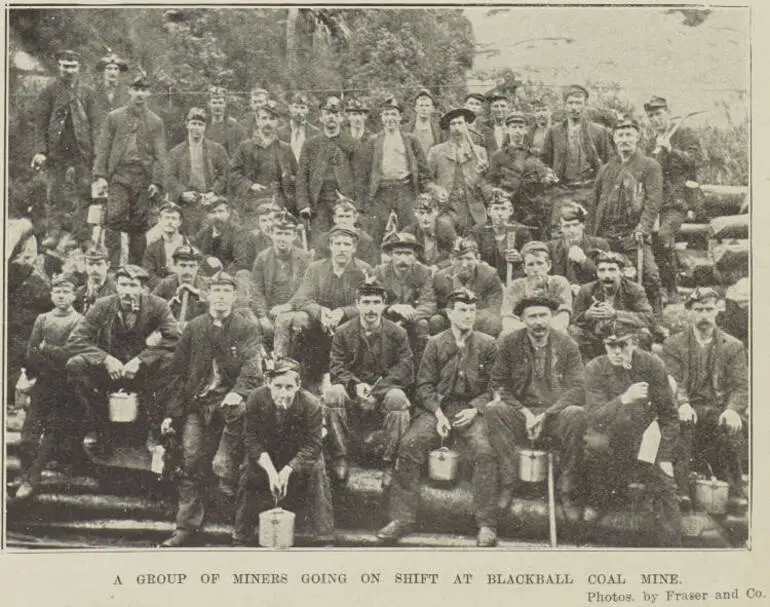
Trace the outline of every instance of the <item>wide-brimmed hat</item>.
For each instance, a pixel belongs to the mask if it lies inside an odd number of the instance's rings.
[[[440,128],[445,130],[449,128],[449,124],[454,118],[462,116],[468,125],[475,121],[476,117],[472,111],[466,108],[454,108],[445,113],[440,119],[439,124]]]

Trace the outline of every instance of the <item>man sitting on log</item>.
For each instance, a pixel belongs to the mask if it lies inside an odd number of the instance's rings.
[[[356,248],[356,258],[367,263],[373,267],[377,265],[379,258],[378,243],[364,230],[358,225],[359,217],[359,208],[355,201],[351,198],[338,194],[338,200],[334,203],[332,220],[334,225],[357,231],[358,237]],[[314,259],[321,259],[330,257],[329,240],[330,231],[315,235],[313,241]]]
[[[173,273],[165,278],[153,289],[152,293],[169,302],[173,315],[183,325],[191,319],[206,312],[208,307],[204,293],[206,286],[206,279],[199,274],[200,260],[200,253],[189,245],[182,245],[175,250],[172,255],[172,267]]]

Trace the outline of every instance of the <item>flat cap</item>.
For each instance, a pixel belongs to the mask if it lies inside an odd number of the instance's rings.
[[[374,275],[368,275],[364,280],[357,288],[357,296],[372,295],[378,295],[384,298],[386,295],[386,289],[377,279]]]
[[[419,90],[414,99],[415,102],[422,97],[426,97],[430,99],[437,106],[437,101],[429,89],[425,88]]]
[[[550,250],[547,243],[540,241],[530,241],[523,245],[520,252],[522,256],[531,255],[533,254],[544,253],[550,257]]]
[[[283,211],[277,214],[273,225],[273,229],[295,230],[299,224],[298,219],[288,211],[284,209]]]
[[[203,108],[195,107],[191,107],[186,116],[186,122],[193,120],[197,120],[203,122],[207,122],[207,116],[206,112]]]
[[[172,201],[167,200],[167,201],[163,203],[159,209],[159,213],[166,212],[173,212],[177,213],[182,217],[182,208],[177,204]]]
[[[415,251],[421,251],[423,247],[413,234],[406,232],[394,232],[386,237],[382,244],[382,250],[387,253],[397,248],[411,249]]]
[[[88,248],[85,253],[84,257],[86,261],[97,261],[109,258],[109,254],[106,248],[100,245],[96,245]]]
[[[486,97],[482,94],[478,93],[468,93],[464,98],[464,102],[465,102],[470,99],[474,99],[479,101],[483,103],[484,102],[486,101]]]
[[[333,205],[334,209],[341,207],[351,208],[357,211],[360,211],[360,207],[354,199],[343,194],[337,191],[337,198]]]
[[[594,261],[597,266],[601,263],[610,263],[615,264],[622,269],[627,265],[627,260],[623,254],[611,251],[598,251]]]
[[[333,113],[341,113],[343,109],[341,100],[338,96],[334,95],[328,95],[323,101],[318,108],[323,111],[324,110]]]
[[[688,297],[685,302],[685,308],[690,309],[694,303],[701,303],[710,300],[720,300],[721,297],[717,291],[710,287],[697,287]]]
[[[562,220],[567,221],[577,220],[584,224],[587,216],[587,210],[581,205],[575,202],[568,202],[563,204],[560,210],[560,216]]]
[[[505,119],[505,124],[506,126],[512,123],[526,124],[527,121],[525,115],[521,112],[515,111],[508,114],[508,115]]]
[[[454,245],[451,254],[454,257],[461,256],[469,252],[479,253],[479,245],[475,239],[468,237],[462,237],[457,240]]]
[[[530,101],[530,104],[531,108],[547,108],[548,106],[542,98],[538,97],[536,97]]]
[[[183,244],[175,249],[172,255],[172,259],[175,261],[200,261],[201,256],[198,250],[188,244]]]
[[[510,102],[507,96],[499,92],[493,92],[487,96],[487,100],[490,104],[496,101],[503,101]]]
[[[301,367],[298,362],[290,358],[284,357],[280,357],[274,362],[273,366],[265,371],[265,376],[269,379],[288,373],[292,373],[301,374]]]
[[[345,106],[345,111],[349,113],[369,113],[370,111],[368,107],[358,98],[351,98],[346,101]]]
[[[271,200],[267,202],[262,203],[257,207],[256,212],[257,216],[261,216],[271,214],[277,214],[282,212],[283,208]]]
[[[143,267],[132,264],[128,264],[123,266],[122,266],[116,271],[115,276],[116,279],[123,276],[133,280],[136,279],[144,282],[149,279],[149,274]]]
[[[564,91],[563,97],[565,100],[570,96],[577,94],[581,95],[587,100],[589,97],[589,91],[584,87],[577,84],[573,84],[566,87]]]
[[[80,54],[78,52],[71,50],[62,50],[56,54],[57,61],[64,62],[80,62],[81,58]]]
[[[381,107],[381,112],[389,109],[395,109],[401,113],[403,113],[403,107],[399,101],[395,97],[391,96],[386,99],[383,103]]]
[[[236,279],[230,274],[224,271],[225,270],[220,270],[213,275],[209,280],[209,286],[220,285],[231,285],[235,289],[237,285]]]
[[[472,111],[466,108],[454,108],[445,113],[440,119],[439,124],[440,128],[444,130],[448,129],[451,121],[452,120],[458,117],[463,117],[468,125],[475,121],[476,116]]]
[[[629,116],[624,116],[616,122],[613,128],[613,132],[625,128],[634,128],[637,132],[641,132],[641,128],[639,122],[633,118]]]
[[[636,336],[643,327],[634,313],[620,314],[612,321],[603,326],[600,330],[601,336],[605,344],[615,344],[624,340],[630,336]]]
[[[342,226],[334,226],[329,232],[329,239],[330,243],[334,237],[342,235],[350,237],[357,241],[359,240],[359,236],[356,230],[352,229]]]
[[[67,273],[61,273],[53,276],[51,280],[51,287],[54,288],[60,286],[71,285],[74,289],[80,283],[73,274]]]
[[[534,307],[546,307],[554,311],[559,308],[559,302],[547,295],[543,294],[536,294],[531,296],[525,297],[517,302],[513,310],[513,314],[516,316],[520,316],[527,308]]]
[[[460,302],[468,304],[475,304],[478,300],[477,294],[465,287],[461,287],[454,290],[447,296],[447,305],[450,306],[456,302]]]
[[[668,103],[666,99],[662,97],[658,96],[652,96],[650,100],[644,104],[644,109],[647,113],[655,109],[664,108],[669,108]]]
[[[129,67],[127,62],[114,53],[111,53],[100,58],[96,64],[95,69],[98,71],[104,71],[108,65],[116,65],[121,72],[128,72]]]

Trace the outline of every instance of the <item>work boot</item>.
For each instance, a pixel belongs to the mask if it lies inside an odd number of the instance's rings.
[[[397,541],[403,537],[412,533],[415,527],[414,523],[410,523],[402,520],[394,520],[378,531],[376,535],[378,539],[384,542],[392,543]]]
[[[514,489],[514,485],[504,485],[501,489],[497,505],[499,510],[503,512],[507,510],[510,506],[513,499]]]
[[[189,546],[193,544],[196,534],[195,532],[181,529],[177,529],[170,537],[160,544],[160,547],[165,548],[173,548]]]
[[[343,456],[334,459],[332,463],[332,472],[335,481],[342,485],[346,485],[349,474],[349,467],[347,459]]]
[[[566,520],[572,523],[576,523],[583,519],[583,508],[570,498],[562,494],[561,500],[561,504]]]
[[[27,481],[23,481],[18,488],[15,494],[15,498],[20,501],[25,500],[31,499],[35,493],[35,489],[33,485]]]
[[[388,490],[392,482],[392,467],[390,466],[385,468],[382,472],[380,483],[381,487],[384,491]]]
[[[482,526],[479,530],[477,537],[477,546],[485,548],[490,547],[495,547],[497,544],[497,535],[496,531],[492,528],[487,526]]]

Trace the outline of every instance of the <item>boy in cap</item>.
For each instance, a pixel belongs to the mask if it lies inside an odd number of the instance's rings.
[[[109,113],[102,124],[95,151],[92,190],[108,193],[105,223],[105,240],[113,265],[117,265],[120,251],[120,232],[127,232],[129,240],[128,263],[137,264],[141,262],[146,244],[145,237],[151,201],[160,194],[167,172],[168,164],[164,123],[160,117],[147,108],[147,100],[150,95],[150,84],[146,77],[139,75],[132,83],[129,89],[130,100],[128,104]]]
[[[98,298],[117,293],[114,281],[109,275],[110,266],[107,249],[99,245],[95,245],[88,248],[84,255],[86,282],[77,287],[73,306],[80,314],[85,314]]]
[[[206,213],[206,205],[214,195],[225,195],[227,187],[228,155],[223,146],[206,136],[208,117],[204,109],[192,107],[188,112],[186,118],[187,139],[175,147],[169,152],[169,169],[166,182],[166,188],[169,200],[181,206],[184,210],[184,235],[193,236],[201,229]]]
[[[273,506],[277,501],[298,515],[297,520],[301,522],[308,521],[316,541],[327,544],[333,540],[334,522],[331,491],[326,473],[322,449],[323,417],[322,408],[317,398],[301,387],[300,365],[295,361],[286,358],[277,360],[273,369],[266,373],[267,384],[253,391],[246,402],[244,420],[244,439],[246,455],[238,487],[232,545],[243,546],[250,543],[259,512]]]
[[[411,389],[414,378],[413,356],[406,330],[383,317],[386,301],[386,290],[372,275],[358,286],[356,301],[358,315],[339,327],[333,336],[329,361],[331,386],[323,392],[323,402],[326,407],[332,469],[338,482],[346,483],[348,472],[348,460],[351,455],[380,461],[383,471],[382,484],[385,488],[390,484],[391,472],[397,447],[409,424],[411,405],[405,393]]]
[[[162,298],[169,302],[173,315],[183,326],[188,320],[206,312],[208,307],[204,291],[208,285],[204,277],[199,274],[200,262],[200,253],[188,244],[183,244],[173,252],[172,259],[171,274],[162,279],[153,289],[152,294]],[[187,294],[187,305],[183,306],[186,292]]]
[[[239,144],[250,136],[237,120],[228,114],[228,91],[222,86],[212,86],[208,93],[208,111],[209,119],[206,130],[207,138],[223,147],[229,159],[234,154]]]
[[[81,463],[82,457],[78,457],[79,443],[77,425],[76,401],[67,380],[65,366],[68,356],[65,346],[70,334],[82,317],[73,307],[75,296],[75,279],[68,275],[56,275],[51,282],[51,299],[55,309],[37,316],[27,346],[25,365],[29,377],[36,379],[31,395],[31,402],[22,428],[20,445],[22,472],[22,481],[15,495],[16,499],[25,499],[32,496],[46,464],[58,453],[64,457],[64,463]]]
[[[642,327],[635,317],[616,318],[604,328],[603,343],[606,353],[589,362],[585,369],[585,409],[588,415],[588,429],[585,440],[586,450],[587,495],[600,510],[607,508],[614,496],[624,497],[627,484],[632,481],[643,481],[653,509],[653,519],[648,527],[650,545],[676,547],[681,545],[681,517],[674,477],[673,462],[679,429],[677,410],[664,363],[656,356],[638,348],[638,331]]]
[[[435,269],[443,267],[449,264],[452,249],[457,239],[457,235],[451,218],[446,216],[439,219],[440,211],[438,197],[432,192],[428,191],[419,195],[415,203],[415,209],[416,221],[410,225],[403,228],[403,232],[413,234],[421,247],[419,261]]]
[[[171,202],[165,202],[159,210],[159,224],[161,228],[160,238],[151,242],[145,250],[142,266],[148,271],[149,277],[147,285],[150,290],[154,289],[161,280],[173,273],[173,261],[172,257],[177,248],[185,244],[186,238],[179,232],[182,224],[182,211],[179,206]]]
[[[169,372],[172,382],[161,430],[163,434],[180,433],[183,447],[183,472],[179,487],[179,499],[175,531],[161,547],[178,547],[193,544],[205,521],[207,484],[211,470],[220,480],[220,490],[227,495],[234,496],[238,467],[243,458],[242,434],[246,398],[261,383],[260,340],[258,327],[251,317],[233,310],[236,293],[236,279],[224,272],[219,272],[211,278],[208,291],[208,312],[191,320],[185,328],[171,363]]]
[[[333,225],[355,230],[358,234],[358,239],[356,249],[356,257],[374,267],[379,262],[379,248],[372,237],[358,225],[360,215],[358,206],[354,200],[340,194],[338,200],[334,205],[333,218]],[[329,244],[329,231],[314,236],[314,259],[321,259],[330,255]]]
[[[307,95],[301,92],[296,92],[291,97],[288,109],[289,111],[289,123],[277,128],[277,137],[282,141],[289,144],[296,163],[298,163],[303,145],[305,141],[321,133],[319,128],[310,123],[307,119],[309,111],[310,101]]]
[[[389,499],[389,524],[378,531],[377,536],[383,542],[394,542],[415,530],[420,497],[420,478],[425,459],[441,438],[446,439],[452,431],[465,442],[472,459],[473,467],[472,486],[475,518],[479,529],[477,544],[482,548],[496,545],[498,514],[497,505],[498,467],[495,453],[488,441],[483,414],[488,401],[489,373],[495,361],[496,349],[494,338],[474,330],[477,297],[465,287],[451,291],[446,303],[451,327],[429,340],[417,373],[416,390],[418,408],[410,426],[399,445]]]
[[[676,394],[680,423],[680,446],[675,468],[681,498],[689,496],[690,465],[692,460],[696,470],[705,474],[711,469],[718,479],[730,482],[730,494],[733,499],[743,497],[742,460],[748,426],[749,408],[747,354],[742,343],[719,328],[716,323],[721,297],[713,288],[695,288],[684,305],[689,311],[689,327],[684,331],[668,338],[663,344],[662,358],[671,377],[676,381],[677,389]]]

